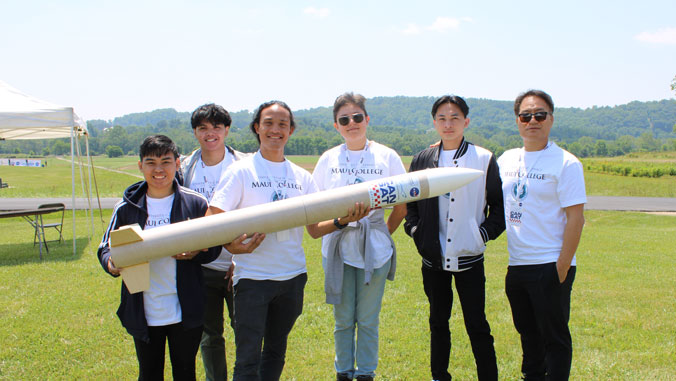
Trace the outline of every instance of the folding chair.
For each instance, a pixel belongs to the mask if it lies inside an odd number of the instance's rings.
[[[38,209],[49,208],[60,208],[54,211],[56,213],[61,212],[61,220],[60,222],[44,224],[43,220],[43,216],[41,213],[38,217],[40,220],[36,219],[35,233],[34,238],[34,245],[40,241],[40,232],[42,235],[42,241],[45,245],[45,247],[48,251],[47,241],[45,237],[44,228],[54,228],[59,234],[59,239],[52,240],[48,242],[54,242],[58,241],[59,243],[63,241],[62,232],[65,210],[65,205],[62,203],[53,203],[49,204],[43,204],[38,206]]]

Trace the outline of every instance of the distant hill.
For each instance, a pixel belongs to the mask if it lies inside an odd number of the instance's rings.
[[[612,156],[637,151],[676,150],[676,99],[645,102],[634,102],[613,107],[571,108],[555,108],[555,125],[551,133],[551,138],[578,156]],[[371,97],[366,104],[370,119],[369,138],[390,146],[403,155],[414,154],[439,139],[433,128],[430,112],[435,97]],[[145,136],[155,133],[162,133],[171,137],[184,153],[197,147],[190,125],[190,112],[180,112],[170,108],[115,117],[112,121],[96,120],[87,121],[91,136],[90,146],[93,153],[103,153],[108,145],[120,146],[126,154],[136,152],[141,141]],[[522,144],[516,127],[512,101],[468,98],[470,126],[466,133],[468,140],[492,150],[497,154]],[[333,127],[332,106],[293,111],[297,128],[287,147],[287,154],[319,154],[328,148],[341,143],[342,139]],[[237,149],[249,152],[257,150],[257,142],[248,127],[253,115],[248,110],[231,112],[233,122],[227,142]],[[65,145],[47,141],[28,142],[2,142],[0,153],[59,153]]]

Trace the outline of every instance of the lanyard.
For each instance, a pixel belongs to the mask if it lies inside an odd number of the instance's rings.
[[[548,142],[544,149],[539,151],[533,162],[530,166],[530,168],[527,168],[525,162],[525,148],[521,148],[521,153],[519,159],[519,164],[517,186],[517,195],[523,194],[524,187],[526,186],[527,176],[530,171],[534,169],[543,152],[547,150],[551,146],[552,142]]]
[[[274,190],[280,197],[284,196],[282,190],[284,187],[284,185],[289,178],[289,172],[290,166],[286,158],[283,163],[284,170],[284,174],[280,182],[275,180],[272,175],[272,172],[266,160],[261,155],[260,151],[256,151],[255,158],[258,162],[259,166],[262,170],[264,176],[267,176],[271,184],[271,186]]]
[[[354,169],[362,165],[364,160],[364,154],[369,150],[370,143],[367,139],[364,148],[361,152],[358,160],[353,164],[350,159],[350,154],[345,142],[342,146],[342,151],[344,152],[349,171],[348,175],[351,175]],[[350,181],[348,177],[346,186],[350,184]]]

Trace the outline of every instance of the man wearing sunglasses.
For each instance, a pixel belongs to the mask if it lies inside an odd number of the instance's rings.
[[[583,210],[586,198],[582,165],[576,157],[548,140],[554,120],[552,98],[541,90],[530,90],[516,97],[514,108],[518,128],[524,144],[522,148],[508,150],[498,160],[502,180],[509,256],[509,265],[506,278],[505,290],[510,303],[515,327],[521,337],[523,356],[521,371],[526,380],[568,380],[572,359],[572,340],[568,326],[572,285],[576,271],[575,252],[579,243],[584,222]]]
[[[469,108],[463,98],[453,95],[446,95],[436,100],[432,108],[433,124],[442,141],[416,154],[411,163],[410,172],[437,167],[456,167],[477,169],[484,172],[484,176],[457,190],[435,198],[408,203],[405,227],[406,233],[412,237],[422,260],[422,276],[424,290],[429,302],[430,346],[430,365],[433,380],[450,381],[451,377],[448,370],[451,347],[451,335],[449,327],[453,303],[453,280],[458,295],[477,368],[477,377],[479,381],[499,379],[492,334],[485,313],[485,288],[484,253],[487,241],[496,238],[505,230],[502,189],[496,158],[492,153],[465,140],[464,131],[469,125]]]

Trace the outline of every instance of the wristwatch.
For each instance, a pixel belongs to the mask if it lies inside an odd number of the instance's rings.
[[[349,225],[346,224],[344,225],[339,223],[339,219],[338,218],[334,218],[333,222],[337,229],[343,229]]]

